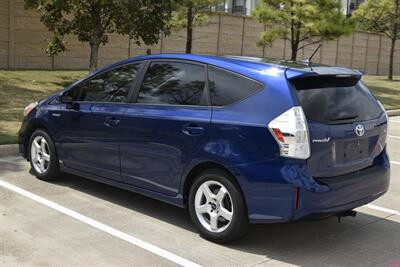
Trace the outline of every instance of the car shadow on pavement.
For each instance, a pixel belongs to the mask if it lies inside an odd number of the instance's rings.
[[[11,158],[0,158],[0,177],[5,174],[11,172],[18,172],[22,171],[26,169],[26,163],[25,161],[21,161],[20,158]]]
[[[105,184],[77,176],[68,174],[65,174],[63,178],[58,180],[52,181],[52,184],[58,184],[56,185],[66,186],[75,190],[83,192],[125,208],[130,209],[169,223],[173,224],[190,231],[196,232],[196,230],[192,224],[189,216],[185,209],[180,208],[146,196],[118,188]]]
[[[254,225],[250,227],[249,232],[243,239],[223,246],[231,249],[253,254],[266,256],[265,261],[260,265],[269,265],[271,260],[277,260],[285,263],[303,266],[367,266],[395,264],[400,264],[400,216],[387,218],[370,215],[366,213],[359,212],[357,218],[344,218],[340,224],[335,217],[316,221],[306,221],[284,224],[262,225]],[[62,186],[66,186],[123,207],[163,221],[190,231],[197,235],[197,231],[193,225],[186,210],[141,195],[75,176],[69,176],[52,183]]]

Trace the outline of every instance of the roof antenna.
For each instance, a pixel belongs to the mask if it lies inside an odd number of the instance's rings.
[[[312,63],[311,61],[312,59],[322,46],[322,44],[319,44],[319,45],[312,54],[306,61],[306,62],[308,66],[308,67],[312,68]]]

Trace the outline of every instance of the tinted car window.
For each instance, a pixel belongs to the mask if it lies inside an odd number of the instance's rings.
[[[137,101],[139,103],[175,104],[182,105],[199,105],[201,100],[205,85],[205,74],[204,67],[188,63],[174,62],[152,62],[146,73]]]
[[[122,102],[126,101],[129,93],[129,91],[133,84],[140,67],[140,63],[132,64],[118,68],[96,76],[88,81],[85,82],[82,89],[82,93],[80,99],[81,101],[96,102]]]
[[[81,91],[83,86],[82,85],[78,85],[76,86],[70,90],[69,90],[63,94],[66,96],[68,96],[72,97],[73,101],[78,101],[80,96]]]
[[[329,124],[333,124],[374,119],[378,117],[382,111],[375,99],[363,83],[354,78],[350,79],[330,78],[321,80],[315,79],[299,82],[295,85],[299,99],[305,113],[307,119]]]
[[[234,74],[230,72],[218,68],[212,67],[208,67],[209,81],[209,88],[211,97],[211,101],[213,106],[224,106],[229,105],[242,99],[250,95],[263,88],[262,84],[239,75]]]

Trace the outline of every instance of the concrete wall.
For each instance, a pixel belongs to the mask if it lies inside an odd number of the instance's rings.
[[[9,1],[4,0],[0,0],[0,68],[8,68],[9,48],[9,31],[10,33],[9,26]]]
[[[89,48],[87,44],[79,42],[73,35],[66,38],[68,51],[53,58],[47,56],[44,50],[46,46],[46,38],[51,37],[49,33],[39,20],[39,15],[34,11],[24,11],[22,0],[0,0],[0,69],[88,69],[89,53]],[[290,58],[290,45],[287,41],[279,40],[274,43],[272,47],[259,48],[255,45],[264,26],[250,18],[228,15],[215,15],[203,26],[198,27],[194,30],[193,53],[220,55],[237,55],[278,58]],[[338,40],[324,43],[323,47],[314,57],[314,62],[356,68],[371,74],[387,74],[390,48],[390,40],[378,34],[361,32],[357,32],[352,35],[343,37]],[[140,47],[136,45],[125,36],[111,35],[110,41],[107,45],[100,48],[99,64],[102,66],[119,60],[145,53],[148,47]],[[185,46],[185,31],[174,32],[169,36],[161,39],[157,45],[150,47],[153,53],[171,53],[184,52]],[[400,76],[400,42],[396,51],[395,66],[395,73]],[[299,52],[299,59],[309,57],[317,46],[311,46]]]

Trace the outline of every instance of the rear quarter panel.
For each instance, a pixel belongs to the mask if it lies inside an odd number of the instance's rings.
[[[214,107],[212,111],[212,122],[209,137],[198,156],[191,165],[206,161],[219,163],[227,168],[234,176],[243,191],[249,214],[250,221],[254,223],[267,221],[272,222],[290,221],[293,211],[293,195],[294,190],[293,181],[304,175],[304,161],[283,159],[279,155],[279,147],[267,127],[268,123],[282,113],[291,108],[294,104],[290,89],[285,77],[284,71],[276,69],[274,75],[259,72],[249,77],[264,83],[265,88],[241,101],[226,107]]]

